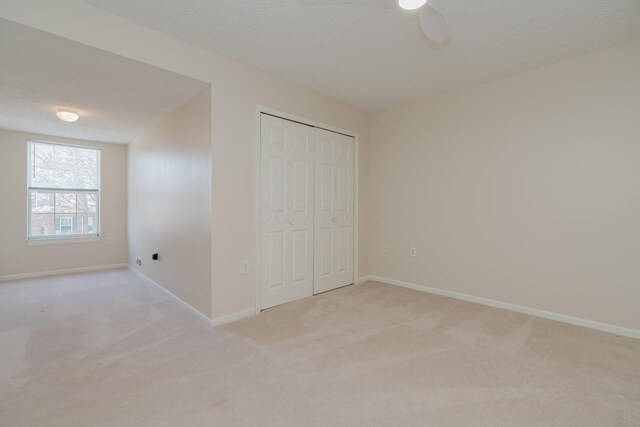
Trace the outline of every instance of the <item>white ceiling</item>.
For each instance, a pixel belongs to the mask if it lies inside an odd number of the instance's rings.
[[[631,41],[640,39],[640,0],[430,0],[448,21],[454,36],[449,44],[437,47],[421,34],[417,14],[400,10],[394,0],[84,0],[89,3],[147,26],[364,109],[374,111],[555,62]]]
[[[139,132],[157,122],[205,88],[205,83],[96,49],[0,18],[0,128],[64,137],[115,143],[128,143]],[[80,121],[70,124],[58,120],[55,115],[57,109],[66,107],[75,110],[80,114]]]

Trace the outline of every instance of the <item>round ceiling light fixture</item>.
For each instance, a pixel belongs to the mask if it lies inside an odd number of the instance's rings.
[[[79,115],[75,112],[70,110],[59,110],[56,112],[56,116],[61,120],[65,122],[69,122],[71,123],[76,121],[79,119]]]
[[[402,9],[409,10],[414,10],[419,8],[423,6],[427,3],[427,0],[399,0],[399,5]]]

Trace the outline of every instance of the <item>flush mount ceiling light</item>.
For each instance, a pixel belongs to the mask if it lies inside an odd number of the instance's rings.
[[[76,112],[68,110],[59,110],[56,112],[56,116],[61,120],[65,122],[74,122],[78,120],[79,118],[78,114]]]
[[[399,0],[399,5],[402,9],[409,10],[414,10],[419,8],[425,5],[427,1],[428,0]]]

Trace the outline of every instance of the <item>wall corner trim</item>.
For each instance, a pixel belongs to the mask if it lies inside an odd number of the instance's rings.
[[[201,320],[205,322],[209,326],[213,320],[197,309],[174,294],[150,278],[143,273],[132,266],[128,265],[128,269],[135,274],[148,283],[153,285],[189,310]]]
[[[249,317],[257,315],[256,309],[252,307],[252,308],[247,309],[212,319],[210,323],[211,327],[215,327],[219,326]]]
[[[125,262],[120,264],[99,265],[58,270],[37,272],[0,276],[0,282],[4,282],[23,279],[69,274],[77,273],[107,270],[121,269],[129,267]]]
[[[484,298],[462,293],[435,288],[417,284],[379,276],[372,275],[368,276],[369,280],[397,286],[428,293],[479,304],[529,315],[570,324],[622,336],[638,339],[640,339],[640,330],[633,329],[599,322],[570,316],[529,307],[522,306],[501,301]]]

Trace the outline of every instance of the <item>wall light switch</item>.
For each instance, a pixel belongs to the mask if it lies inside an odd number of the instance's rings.
[[[112,245],[113,243],[113,238],[111,237],[107,237],[107,245]]]
[[[241,263],[241,273],[244,274],[248,274],[249,272],[249,261],[246,260]]]
[[[417,256],[417,251],[416,247],[410,247],[410,251],[409,255],[413,257]]]

